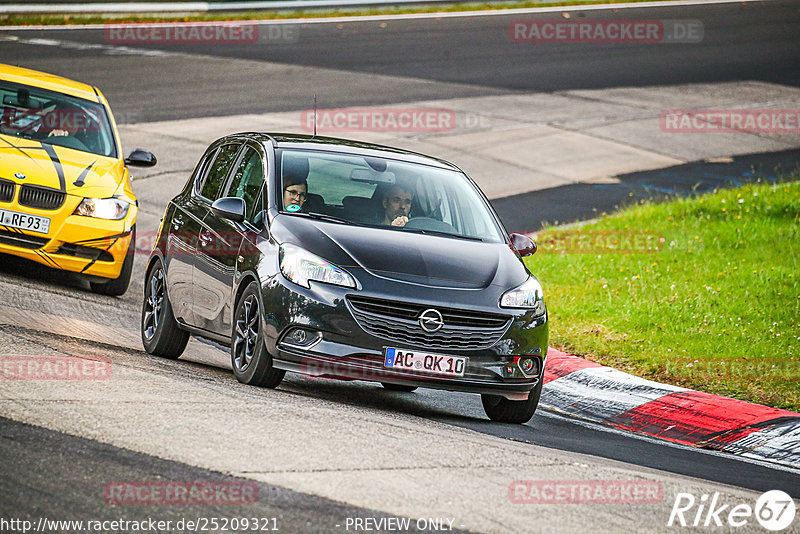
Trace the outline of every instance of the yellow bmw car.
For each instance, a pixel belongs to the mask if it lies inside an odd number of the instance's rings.
[[[128,287],[133,266],[137,201],[132,191],[127,165],[150,167],[156,164],[155,155],[142,150],[135,150],[126,158],[122,158],[118,132],[108,102],[97,88],[64,78],[32,70],[0,64],[0,97],[3,103],[0,118],[0,252],[30,259],[57,269],[80,273],[88,277],[93,291],[109,295],[123,295]]]

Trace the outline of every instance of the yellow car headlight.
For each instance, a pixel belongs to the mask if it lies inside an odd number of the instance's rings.
[[[119,220],[123,219],[127,216],[130,206],[129,202],[121,198],[113,198],[100,199],[94,198],[84,198],[80,205],[76,209],[74,214],[84,216],[110,220]]]

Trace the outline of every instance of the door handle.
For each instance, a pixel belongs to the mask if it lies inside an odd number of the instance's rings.
[[[201,246],[208,246],[212,239],[212,237],[208,234],[204,232],[199,233],[199,238]]]
[[[179,229],[184,225],[184,221],[182,217],[178,215],[172,218],[172,226],[174,230],[178,230]]]

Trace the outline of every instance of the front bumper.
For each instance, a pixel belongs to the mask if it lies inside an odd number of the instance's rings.
[[[57,210],[41,210],[20,206],[15,203],[0,203],[0,208],[50,218],[50,231],[46,234],[28,232],[0,225],[0,253],[10,254],[28,259],[55,268],[101,278],[115,278],[119,275],[132,238],[132,229],[135,223],[137,212],[136,206],[132,204],[125,219],[115,221],[72,215],[75,209],[82,199],[68,194],[64,205]]]
[[[507,326],[497,341],[479,348],[437,346],[408,333],[410,329],[395,337],[390,334],[378,336],[367,331],[358,320],[348,299],[355,291],[344,288],[312,283],[311,290],[294,285],[278,276],[262,289],[267,348],[274,357],[274,365],[279,368],[321,378],[373,381],[472,393],[501,395],[512,400],[524,400],[542,378],[548,344],[548,328],[547,313],[537,317],[524,310],[508,310],[497,308],[491,312],[508,316]],[[466,357],[467,363],[463,377],[443,377],[421,371],[401,371],[384,367],[384,350],[387,346],[435,354]],[[424,306],[436,306],[435,301],[446,302],[447,290],[430,289]],[[524,374],[519,365],[520,357],[535,359],[538,366],[534,376]],[[306,345],[298,344],[290,335],[297,327],[307,331]],[[358,297],[393,298],[384,294],[366,295],[359,290]]]

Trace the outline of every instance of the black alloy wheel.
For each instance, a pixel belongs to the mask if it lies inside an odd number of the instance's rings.
[[[246,384],[261,387],[274,388],[278,386],[285,375],[285,371],[272,367],[272,357],[267,351],[263,340],[261,324],[260,285],[254,281],[247,286],[237,303],[232,335],[231,352],[231,361],[234,374],[239,381]]]
[[[174,316],[166,289],[165,273],[161,261],[156,259],[152,265],[146,278],[144,292],[141,321],[141,335],[144,348],[148,353],[170,359],[177,359],[184,351],[189,339],[189,333],[181,329]]]

